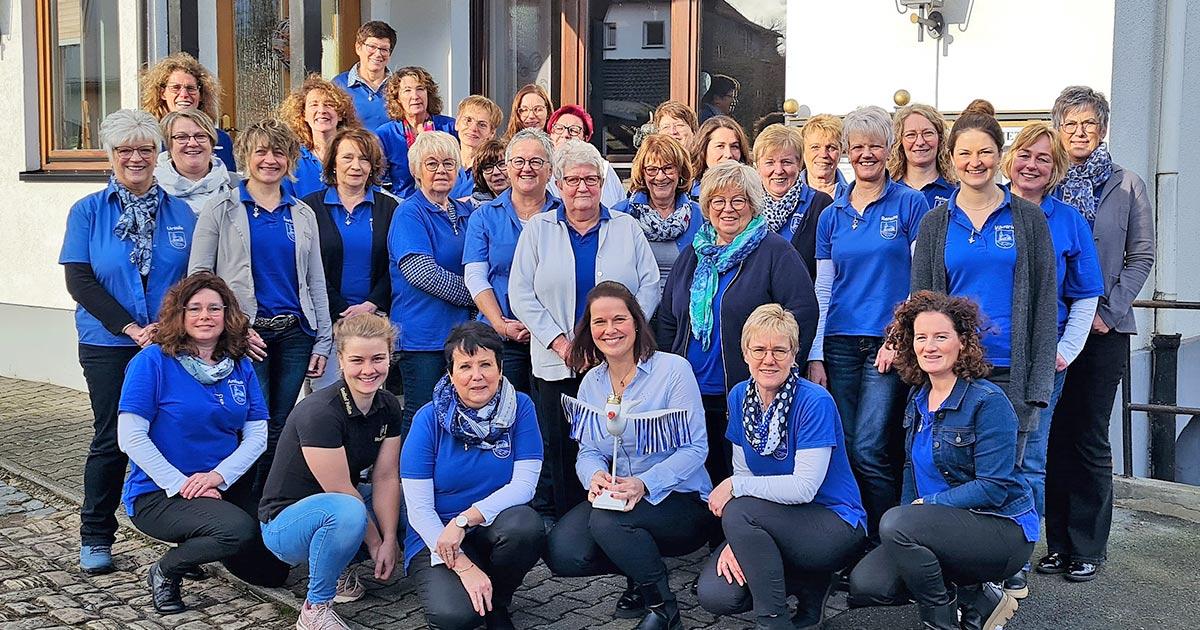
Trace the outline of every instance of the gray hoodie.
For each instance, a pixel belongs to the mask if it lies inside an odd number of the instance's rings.
[[[159,185],[169,194],[185,201],[197,217],[207,201],[215,195],[225,193],[238,184],[239,179],[236,173],[230,173],[221,160],[214,155],[210,169],[206,176],[198,181],[192,181],[179,174],[172,162],[168,151],[163,151],[159,155],[154,174]]]

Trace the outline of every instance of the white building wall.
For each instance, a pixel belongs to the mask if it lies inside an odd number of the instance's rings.
[[[470,94],[470,0],[455,0],[432,2],[417,0],[369,0],[363,3],[363,21],[382,20],[391,25],[397,32],[397,43],[389,65],[394,70],[406,66],[421,66],[428,70],[439,85],[444,103],[443,114],[453,116],[458,102]]]
[[[670,2],[646,3],[630,2],[611,5],[603,21],[616,24],[616,49],[604,51],[604,59],[670,59]],[[664,46],[660,48],[643,48],[643,24],[648,21],[660,21],[664,23]]]

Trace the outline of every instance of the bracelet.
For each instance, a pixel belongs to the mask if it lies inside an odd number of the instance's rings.
[[[452,569],[455,573],[460,575],[468,571],[472,568],[474,568],[475,565],[472,564],[460,570],[458,569]]]

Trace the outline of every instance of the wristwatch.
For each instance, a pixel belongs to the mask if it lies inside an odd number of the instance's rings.
[[[469,525],[469,521],[467,515],[463,513],[457,516],[454,520],[454,524],[458,527],[465,530]]]

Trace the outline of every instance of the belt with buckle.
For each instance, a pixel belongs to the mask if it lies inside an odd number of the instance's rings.
[[[286,314],[268,318],[255,318],[253,324],[253,328],[262,330],[273,331],[285,330],[299,323],[299,317],[293,314]]]

